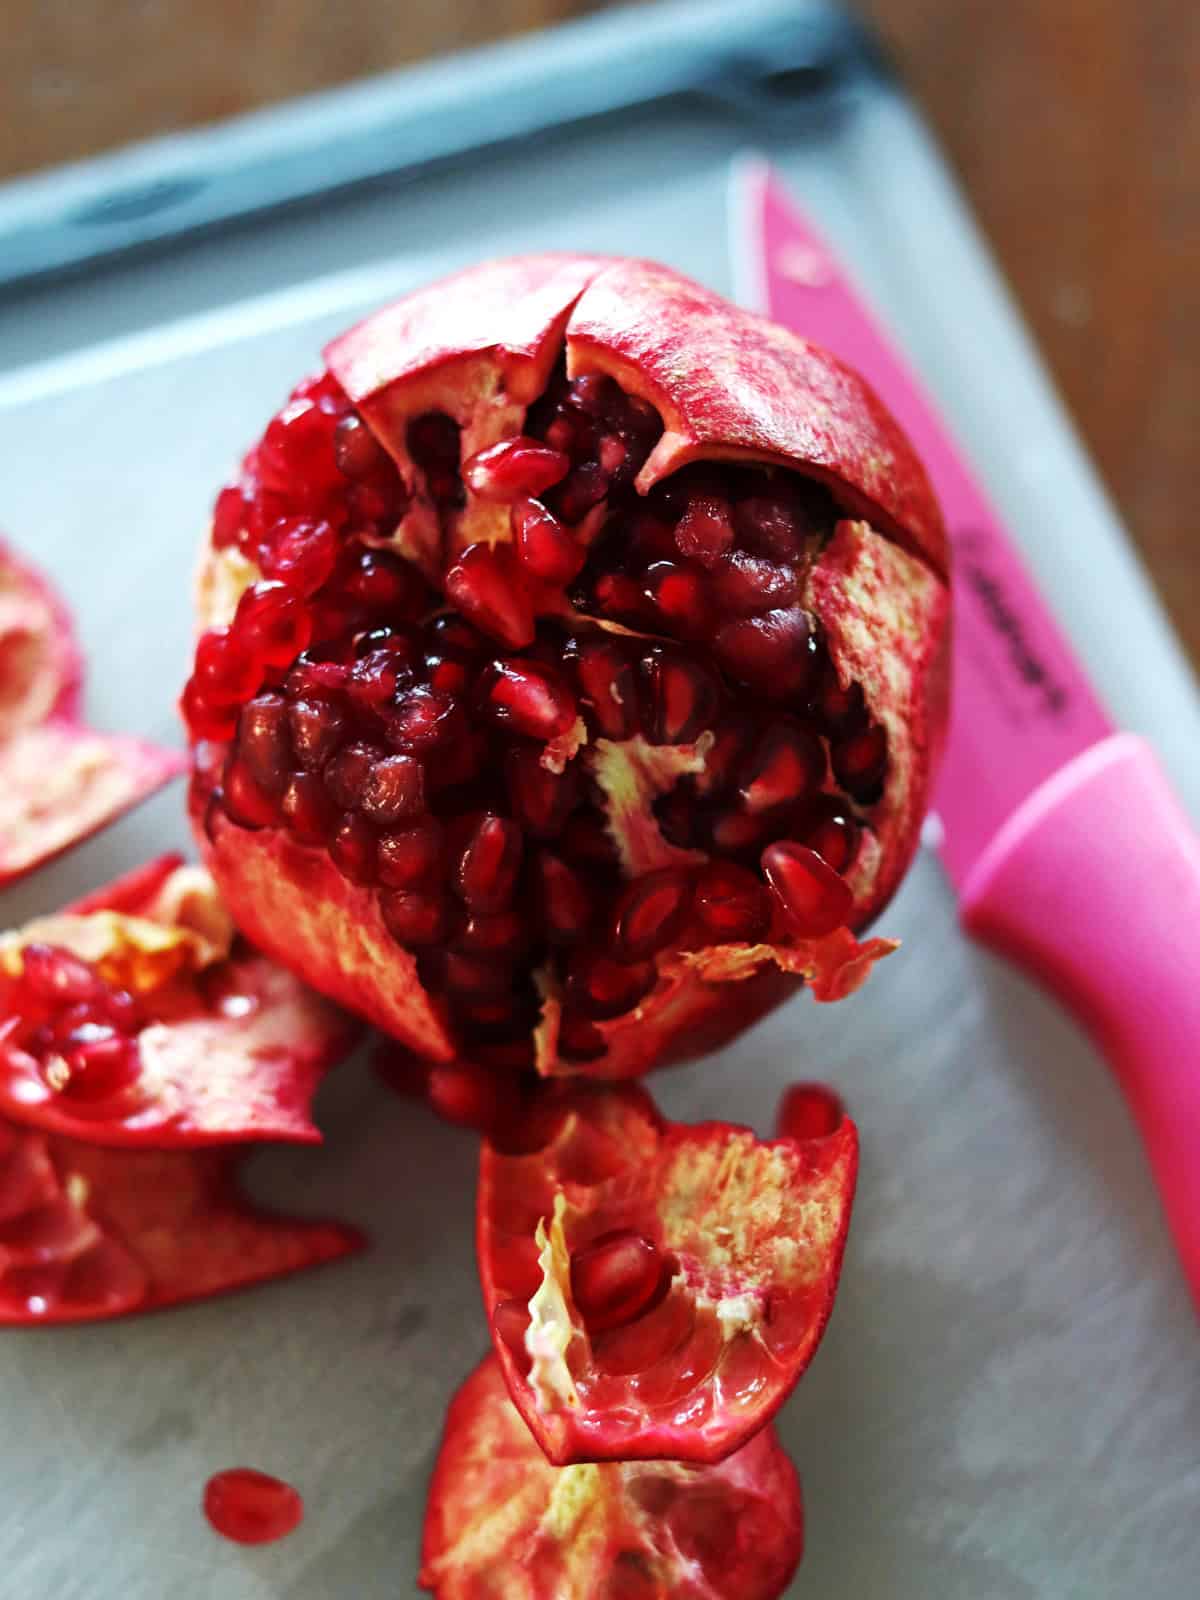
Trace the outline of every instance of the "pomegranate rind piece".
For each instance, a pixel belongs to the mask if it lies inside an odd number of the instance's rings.
[[[322,1076],[351,1049],[361,1028],[356,1020],[322,1000],[283,967],[235,944],[235,928],[207,873],[166,855],[62,911],[0,936],[0,1116],[50,1132],[110,1146],[176,1148],[259,1140],[316,1143],[321,1136],[311,1119],[310,1106]],[[137,996],[148,1019],[137,1035],[141,1069],[135,1091],[108,1107],[90,1106],[84,1114],[45,1080],[37,1061],[11,1040],[12,994],[23,970],[23,949],[33,943],[64,949],[90,963],[106,981]]]
[[[427,1502],[419,1584],[441,1600],[477,1600],[501,1595],[510,1600],[702,1600],[775,1600],[789,1585],[803,1554],[803,1512],[799,1479],[771,1428],[765,1428],[718,1465],[691,1466],[676,1462],[581,1464],[558,1468],[546,1461],[509,1398],[497,1360],[490,1355],[463,1384],[450,1404]]]
[[[495,1348],[514,1402],[552,1463],[648,1459],[713,1462],[736,1450],[774,1415],[813,1358],[832,1309],[850,1220],[857,1170],[858,1132],[849,1118],[827,1139],[759,1141],[749,1129],[716,1122],[689,1127],[664,1121],[639,1085],[549,1085],[523,1125],[539,1127],[546,1142],[529,1154],[501,1139],[484,1142],[477,1212],[477,1246],[483,1296]],[[630,1230],[653,1243],[665,1261],[670,1282],[653,1306],[625,1327],[590,1333],[572,1298],[570,1260],[577,1250],[616,1230]],[[527,1307],[525,1331],[515,1336],[497,1309]]]
[[[252,1205],[239,1190],[237,1151],[115,1151],[0,1121],[0,1326],[38,1326],[104,1320],[206,1298],[338,1260],[363,1248],[361,1231],[341,1222],[276,1215]]]
[[[78,713],[82,679],[82,662],[69,612],[45,577],[0,540],[0,743],[56,717],[74,721]]]

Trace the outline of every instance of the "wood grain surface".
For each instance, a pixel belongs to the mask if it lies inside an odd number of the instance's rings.
[[[1197,663],[1200,654],[1200,447],[1200,5],[1187,0],[863,0],[862,8],[878,25],[956,167],[1060,386]],[[0,177],[79,157],[133,139],[217,118],[416,59],[596,9],[580,0],[259,0],[7,0],[0,66]]]

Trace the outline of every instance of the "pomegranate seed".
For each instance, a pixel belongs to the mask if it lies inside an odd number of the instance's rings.
[[[369,619],[363,607],[344,594],[326,590],[310,605],[312,642],[328,649],[340,640],[367,626]]]
[[[826,1138],[836,1132],[845,1120],[845,1108],[840,1098],[830,1087],[817,1083],[800,1083],[791,1086],[784,1095],[777,1116],[777,1125],[780,1136],[802,1141]]]
[[[803,555],[806,538],[820,526],[806,517],[800,495],[783,488],[776,492],[748,497],[734,506],[732,516],[739,543],[752,553],[779,562],[794,562]]]
[[[303,843],[323,844],[338,823],[338,814],[330,799],[318,774],[311,772],[293,774],[281,796],[280,807],[291,833]]]
[[[85,1022],[72,1029],[58,1042],[55,1052],[41,1067],[41,1074],[50,1088],[67,1100],[88,1105],[106,1102],[130,1089],[141,1075],[141,1058],[137,1040],[125,1036],[109,1025]]]
[[[533,643],[535,636],[534,614],[514,554],[502,546],[493,550],[481,542],[468,547],[445,575],[445,592],[447,599],[483,631],[509,648],[522,649]]]
[[[607,1053],[606,1041],[600,1029],[592,1022],[569,1009],[564,1009],[560,1021],[558,1040],[558,1053],[566,1059],[577,1062],[591,1062],[599,1059]]]
[[[705,760],[703,771],[692,775],[691,782],[696,793],[708,798],[723,794],[735,787],[741,771],[745,766],[755,734],[754,726],[746,721],[744,714],[736,711],[714,729],[714,742]]]
[[[333,450],[333,422],[328,413],[309,399],[290,401],[268,424],[258,451],[258,467],[261,480],[266,487],[293,496],[336,488],[340,481]]]
[[[488,915],[470,915],[455,945],[459,950],[474,954],[489,954],[515,960],[522,954],[529,942],[528,930],[519,915],[511,910]]]
[[[572,465],[568,456],[526,436],[516,436],[477,453],[463,464],[462,475],[466,486],[480,499],[491,502],[510,503],[526,496],[536,496],[561,481]]]
[[[720,497],[694,492],[689,498],[688,504],[675,529],[674,538],[679,552],[686,557],[699,561],[703,566],[712,567],[731,547],[734,540],[734,531],[728,503]]]
[[[831,796],[823,796],[805,828],[804,843],[819,854],[837,872],[844,875],[857,855],[860,839],[860,829],[845,803]]]
[[[874,801],[880,792],[886,772],[888,751],[886,730],[879,724],[873,724],[865,730],[835,744],[831,752],[833,769],[839,785],[863,803]]]
[[[292,1533],[303,1520],[303,1500],[295,1489],[277,1478],[250,1468],[233,1468],[215,1474],[205,1486],[203,1503],[205,1515],[216,1532],[237,1543],[255,1545],[271,1542]]]
[[[657,1248],[650,1240],[630,1229],[622,1228],[606,1233],[573,1252],[571,1262],[571,1296],[589,1332],[594,1333],[626,1325],[645,1313],[656,1299],[664,1277],[665,1262]]]
[[[657,620],[655,610],[648,602],[639,583],[622,573],[606,573],[597,578],[592,588],[592,602],[603,617],[634,627],[644,623],[652,627]]]
[[[488,641],[460,617],[450,614],[444,614],[431,620],[423,630],[427,664],[450,653],[471,661],[491,652]]]
[[[647,566],[658,561],[674,561],[678,559],[679,551],[675,543],[673,525],[645,510],[637,510],[629,517],[626,527],[626,536],[630,567],[639,564]]]
[[[775,829],[776,825],[769,816],[749,814],[739,809],[718,811],[708,816],[703,824],[712,846],[723,853],[738,855],[751,850],[758,850]]]
[[[706,576],[701,568],[667,561],[653,563],[645,574],[644,593],[656,609],[660,620],[660,631],[666,631],[685,639],[706,638],[712,628]]]
[[[739,798],[746,811],[756,814],[798,804],[818,792],[825,775],[825,753],[820,741],[801,727],[786,721],[772,725],[764,732],[740,775]]]
[[[374,881],[376,874],[376,837],[374,829],[363,818],[352,813],[344,813],[330,841],[329,849],[332,860],[342,874],[354,883],[367,884]]]
[[[585,936],[591,924],[594,908],[592,895],[581,876],[559,857],[544,850],[538,856],[535,864],[542,917],[546,936],[553,944],[574,944]]]
[[[212,542],[215,549],[226,548],[237,544],[246,519],[247,503],[240,489],[235,486],[228,486],[220,491],[215,502],[212,531]]]
[[[345,716],[337,707],[325,700],[297,699],[288,706],[287,717],[292,751],[295,759],[303,768],[312,771],[318,770],[333,753],[345,735],[347,725]]]
[[[457,951],[437,952],[441,968],[441,987],[456,996],[478,998],[507,993],[512,981],[512,971],[493,955],[486,958]]]
[[[617,1017],[637,1006],[652,990],[657,980],[657,972],[653,962],[626,963],[618,961],[603,951],[592,950],[577,953],[572,959],[569,976],[570,996],[579,1010],[595,1020],[605,1020]]]
[[[719,663],[734,677],[772,701],[794,698],[803,693],[809,684],[816,660],[816,646],[807,614],[799,607],[772,610],[762,615],[726,623],[715,636],[714,647]]]
[[[553,669],[519,659],[501,659],[492,663],[486,679],[485,702],[494,722],[531,738],[548,742],[568,732],[574,726],[578,713],[574,695]]]
[[[800,584],[796,572],[791,568],[737,550],[718,564],[711,578],[713,596],[718,610],[722,616],[741,617],[760,615],[770,610],[790,608],[800,597]]]
[[[455,1010],[461,1021],[464,1036],[475,1041],[497,1042],[501,1040],[508,1041],[527,1033],[537,1023],[539,1004],[535,991],[530,986],[525,992],[503,997],[460,999]]]
[[[597,458],[601,467],[612,481],[630,462],[630,453],[627,444],[617,434],[606,434],[601,436],[597,448]]]
[[[640,665],[647,696],[646,733],[652,743],[676,745],[692,743],[705,728],[711,727],[715,720],[720,700],[720,687],[710,671],[692,658],[657,647],[643,658]]]
[[[303,653],[298,659],[285,680],[285,689],[288,695],[296,699],[311,697],[319,700],[344,690],[349,681],[350,666],[341,661],[313,659],[308,653]]]
[[[329,521],[316,521],[300,518],[289,518],[276,525],[272,532],[270,545],[265,549],[260,564],[266,577],[279,580],[300,595],[311,596],[328,580],[333,571],[338,551],[338,537]]]
[[[645,874],[627,886],[617,899],[612,912],[612,939],[614,953],[620,961],[634,962],[644,960],[671,943],[686,922],[691,903],[691,882],[689,876],[679,868],[665,868]]]
[[[603,737],[617,741],[631,738],[639,726],[637,688],[634,666],[627,648],[618,641],[600,636],[579,644],[574,651],[575,675],[586,707]]]
[[[413,757],[396,754],[377,760],[371,765],[358,797],[358,808],[372,821],[385,826],[419,814],[425,806],[424,766]]]
[[[620,866],[620,856],[618,847],[602,816],[597,811],[579,811],[570,817],[563,831],[559,846],[561,853],[574,861],[587,866],[603,869]]]
[[[444,830],[436,818],[428,817],[411,827],[387,832],[379,837],[377,849],[377,875],[380,882],[391,888],[408,889],[427,885],[440,877],[444,845]]]
[[[853,681],[843,687],[832,662],[827,655],[822,662],[812,697],[811,708],[825,729],[835,735],[845,733],[866,721],[866,708],[861,685]]]
[[[104,993],[104,982],[87,963],[62,947],[35,942],[24,946],[21,952],[21,980],[23,988],[37,999],[58,1006],[95,1000]]]
[[[491,814],[485,814],[478,819],[463,848],[455,873],[455,887],[460,897],[472,911],[489,913],[502,910],[510,902],[522,856],[523,841],[520,829],[510,820]]]
[[[575,459],[584,459],[593,448],[596,436],[596,429],[593,421],[572,408],[563,408],[546,429],[545,436],[547,443],[556,450],[566,453]]]
[[[237,742],[238,758],[258,785],[270,794],[279,794],[287,783],[291,762],[288,705],[283,696],[274,692],[257,696],[243,707],[238,721]]]
[[[462,707],[450,693],[418,684],[402,694],[395,705],[383,713],[388,742],[399,750],[426,755],[432,751],[455,743],[467,734]]]
[[[237,642],[261,663],[268,666],[288,666],[308,645],[311,633],[311,621],[308,610],[301,598],[284,584],[274,581],[257,582],[244,593],[239,603],[232,627]]]
[[[456,469],[460,458],[460,430],[458,425],[449,415],[439,412],[430,412],[413,419],[408,425],[406,439],[409,454],[421,466],[445,469],[452,466]]]
[[[511,1096],[511,1089],[502,1078],[476,1063],[463,1061],[435,1066],[430,1073],[427,1092],[430,1106],[440,1118],[453,1124],[487,1132],[499,1119]]]
[[[768,932],[771,918],[769,897],[761,882],[748,870],[728,862],[712,862],[701,870],[695,882],[694,901],[697,914],[707,930],[721,942],[755,942]]]
[[[457,919],[453,903],[447,896],[413,891],[384,889],[379,896],[379,906],[384,923],[391,935],[401,944],[417,948],[442,944],[453,935]]]
[[[698,843],[698,812],[695,791],[682,780],[654,802],[653,809],[654,815],[663,837],[680,848],[691,848]]]
[[[814,850],[793,841],[781,841],[768,846],[762,855],[762,867],[769,885],[794,929],[804,937],[817,938],[832,932],[847,922],[854,902],[851,891],[841,877]]]
[[[575,577],[584,565],[586,552],[563,524],[543,505],[535,499],[522,499],[513,506],[511,518],[515,549],[520,564],[537,578],[552,583],[565,584]]]
[[[385,473],[392,464],[389,456],[361,416],[351,413],[340,419],[335,428],[333,441],[335,460],[339,470],[344,476],[357,482],[368,481]]]
[[[357,709],[363,714],[380,713],[390,706],[399,685],[409,674],[403,655],[390,648],[373,649],[356,661],[351,669],[347,685],[347,693]]]
[[[246,525],[239,535],[239,547],[252,558],[257,556],[264,542],[268,541],[270,532],[276,523],[297,509],[292,497],[265,489],[260,485],[247,505]]]
[[[579,796],[579,774],[574,764],[568,764],[561,775],[551,772],[541,765],[542,751],[537,746],[513,745],[505,756],[505,777],[513,815],[525,831],[538,838],[554,838],[560,833]]]
[[[579,523],[588,512],[603,500],[609,489],[609,474],[597,461],[587,461],[574,469],[554,493],[554,501],[558,516],[566,523],[572,525]]]
[[[505,1041],[477,1041],[472,1047],[473,1054],[478,1062],[493,1072],[518,1074],[534,1072],[536,1065],[536,1047],[531,1039],[513,1039]]]
[[[198,739],[223,742],[231,738],[236,730],[239,708],[238,704],[212,700],[205,695],[194,676],[186,684],[180,700],[180,709],[192,737]]]
[[[232,637],[229,628],[210,629],[203,633],[197,643],[194,666],[194,674],[202,693],[215,701],[238,703],[249,699],[261,685],[262,673],[259,663]]]
[[[241,827],[256,828],[279,825],[280,815],[276,799],[257,783],[244,762],[235,758],[227,763],[223,783],[225,809],[228,816]]]
[[[391,551],[369,548],[361,551],[342,583],[343,595],[352,603],[362,607],[371,617],[382,617],[391,622],[416,620],[426,606],[427,590],[423,580],[415,568]]]
[[[374,765],[385,757],[385,752],[377,746],[360,741],[343,747],[328,762],[323,772],[324,781],[335,804],[343,811],[358,810],[362,790]]]

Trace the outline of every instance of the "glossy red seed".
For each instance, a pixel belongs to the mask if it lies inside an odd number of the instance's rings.
[[[561,481],[572,465],[568,456],[526,436],[517,436],[478,452],[463,464],[462,475],[467,488],[481,500],[509,504],[523,497],[536,496]]]
[[[272,531],[270,543],[264,549],[260,565],[265,576],[281,581],[298,594],[308,596],[316,592],[329,578],[333,571],[338,552],[338,537],[329,521],[289,518],[276,525]]]
[[[629,647],[617,640],[598,635],[579,642],[571,658],[585,712],[603,737],[618,741],[630,738],[639,728],[639,712],[635,666]]]
[[[511,517],[514,547],[521,566],[536,578],[550,583],[565,584],[575,577],[584,565],[587,552],[566,527],[540,502],[534,499],[522,499],[513,506]]]
[[[591,925],[595,910],[594,897],[583,878],[567,863],[551,852],[542,851],[535,860],[535,880],[545,936],[554,944],[573,944],[585,937]]]
[[[246,520],[247,504],[240,488],[232,485],[220,490],[215,503],[212,530],[212,543],[217,550],[236,545]]]
[[[554,838],[559,834],[578,800],[580,787],[578,768],[569,763],[561,774],[549,771],[542,764],[543,749],[539,746],[519,744],[511,747],[505,755],[505,779],[513,816],[526,833],[538,838]]]
[[[762,867],[768,883],[795,932],[806,938],[822,937],[847,923],[853,904],[851,891],[841,877],[812,849],[793,841],[779,841],[767,847],[762,853]]]
[[[680,782],[654,802],[653,813],[663,837],[680,848],[691,848],[698,842],[701,817],[695,792],[684,782]]]
[[[733,507],[733,521],[739,543],[749,551],[777,562],[791,562],[801,558],[808,533],[814,531],[797,496],[785,489],[776,492],[752,496],[742,500]]]
[[[241,827],[256,828],[277,825],[281,819],[277,802],[271,794],[258,785],[244,763],[236,759],[227,764],[223,785],[225,810],[230,818]]]
[[[267,487],[295,498],[338,487],[340,480],[333,449],[334,418],[310,399],[297,399],[289,402],[268,424],[258,451],[258,467],[261,480]]]
[[[378,746],[363,742],[355,742],[340,749],[326,764],[323,774],[324,781],[331,797],[340,810],[349,811],[358,809],[363,789],[374,765],[385,757],[386,752]]]
[[[287,666],[307,647],[311,636],[311,618],[304,601],[284,584],[274,581],[264,581],[255,584],[245,592],[239,602],[232,627],[235,638],[243,648],[265,666]]]
[[[444,989],[453,995],[471,998],[482,998],[499,994],[506,995],[512,986],[513,976],[511,969],[494,954],[483,956],[455,950],[439,953],[442,965],[441,982]]]
[[[587,513],[604,499],[609,487],[609,473],[596,461],[588,461],[575,468],[554,493],[554,506],[561,520],[570,525],[578,524]]]
[[[358,884],[368,884],[376,879],[376,832],[364,818],[353,813],[344,813],[330,840],[329,849],[332,860],[345,877]]]
[[[525,923],[516,911],[509,910],[490,914],[476,914],[469,916],[456,941],[456,948],[470,954],[495,956],[515,961],[528,946],[530,935]]]
[[[192,739],[220,742],[230,739],[235,732],[240,708],[238,704],[209,698],[194,677],[188,680],[180,699],[180,709]]]
[[[808,689],[816,662],[816,648],[809,619],[801,607],[771,610],[762,615],[726,623],[715,635],[714,648],[718,660],[728,673],[768,699],[776,702],[799,697]]]
[[[632,627],[643,625],[652,626],[656,620],[655,608],[649,603],[639,582],[622,573],[605,573],[597,578],[592,589],[592,598],[596,611],[604,618]]]
[[[259,786],[271,794],[279,794],[286,784],[291,766],[288,705],[282,694],[266,693],[257,696],[243,707],[238,721],[237,744],[238,758]]]
[[[659,630],[688,640],[708,637],[712,621],[706,575],[700,567],[684,565],[678,562],[662,561],[651,565],[644,577],[644,593],[657,612]]]
[[[57,1006],[93,1001],[103,995],[105,988],[103,981],[89,964],[64,948],[40,942],[24,945],[21,952],[21,986],[37,1000]]]
[[[838,873],[845,874],[857,854],[860,841],[860,830],[848,806],[837,798],[830,796],[821,798],[810,814],[805,826],[803,842],[816,852]]]
[[[779,1136],[804,1141],[828,1137],[837,1131],[845,1119],[845,1109],[840,1097],[826,1085],[815,1083],[799,1083],[791,1086],[785,1093],[781,1101],[776,1121]]]
[[[415,418],[408,424],[406,435],[407,448],[414,461],[439,478],[457,474],[460,457],[460,430],[458,425],[447,413],[429,412]]]
[[[719,809],[706,815],[702,825],[713,847],[719,851],[736,855],[760,848],[775,830],[776,825],[770,816],[749,814],[737,807],[736,809]]]
[[[313,771],[319,770],[339,746],[347,730],[347,722],[344,714],[331,702],[324,700],[299,699],[291,702],[287,709],[288,730],[294,759],[303,768]]]
[[[613,952],[619,960],[630,962],[642,961],[669,945],[682,930],[690,910],[692,886],[689,874],[679,868],[665,868],[645,874],[626,887],[618,897],[612,910],[611,939]]]
[[[385,832],[378,838],[376,870],[379,881],[388,887],[406,889],[424,886],[440,880],[445,844],[445,833],[441,823],[432,817],[427,817],[409,827]]]
[[[734,618],[760,615],[768,611],[792,606],[800,598],[800,583],[795,569],[740,551],[736,551],[718,563],[711,577],[711,590],[716,607],[721,616]]]
[[[194,667],[194,674],[203,694],[215,700],[229,702],[243,702],[255,693],[261,683],[262,669],[258,661],[233,638],[228,627],[204,631],[197,643]]]
[[[341,584],[343,596],[353,604],[360,606],[372,617],[392,622],[415,621],[425,607],[427,592],[426,586],[417,569],[390,550],[368,548],[359,552]]]
[[[831,753],[833,769],[839,785],[856,798],[864,802],[873,801],[881,788],[886,774],[888,749],[886,732],[880,724],[871,724],[868,728],[834,744]]]
[[[522,575],[514,554],[503,547],[491,548],[479,542],[468,547],[446,574],[445,591],[448,601],[462,612],[479,629],[509,648],[522,650],[534,642],[535,632],[533,609],[526,592],[526,580]]]
[[[462,1060],[451,1063],[437,1065],[430,1072],[427,1090],[429,1104],[439,1117],[453,1124],[487,1132],[501,1116],[511,1097],[511,1088],[504,1078],[476,1063]]]
[[[372,763],[362,785],[358,798],[358,807],[368,819],[382,826],[388,826],[420,814],[425,806],[425,771],[421,762],[412,757],[397,754],[387,756]]]
[[[205,1515],[216,1532],[237,1543],[254,1545],[272,1542],[293,1532],[303,1520],[303,1501],[296,1489],[277,1478],[250,1468],[234,1468],[215,1474],[205,1486],[203,1503]]]
[[[626,963],[617,961],[604,950],[580,951],[572,958],[569,975],[569,994],[576,1008],[594,1020],[610,1020],[634,1008],[651,992],[657,980],[657,972],[653,962]]]
[[[587,1018],[568,1008],[561,1015],[558,1039],[558,1053],[567,1060],[583,1063],[598,1060],[606,1054],[607,1047],[604,1035],[596,1025]]]
[[[714,861],[700,870],[695,880],[694,903],[696,914],[709,934],[719,942],[756,942],[768,932],[771,919],[771,908],[768,892],[753,873],[730,862]]]
[[[280,808],[290,832],[303,843],[316,844],[324,843],[338,825],[339,815],[318,774],[313,772],[295,773],[290,777],[280,799]]]
[[[351,669],[350,663],[338,660],[317,660],[307,653],[301,655],[289,672],[285,681],[285,690],[290,698],[312,698],[322,700],[343,691],[348,683]]]
[[[83,1022],[57,1041],[54,1052],[41,1063],[41,1073],[48,1085],[63,1098],[79,1105],[101,1104],[127,1092],[136,1084],[141,1074],[141,1058],[138,1043],[109,1025]]]
[[[646,735],[652,743],[677,745],[694,742],[702,731],[714,725],[720,704],[720,686],[712,673],[701,663],[686,655],[659,648],[644,656],[640,664],[646,706],[644,723]]]
[[[812,695],[811,708],[827,732],[834,735],[847,733],[866,721],[866,709],[861,685],[852,681],[843,686],[831,660],[826,655],[820,665]]]
[[[370,651],[354,663],[347,682],[347,695],[356,709],[363,714],[382,714],[389,713],[398,688],[409,676],[403,655],[390,648],[383,648]]]
[[[826,764],[824,749],[817,738],[795,723],[778,721],[765,730],[739,774],[739,799],[746,812],[757,814],[800,804],[818,793],[825,776]]]
[[[687,507],[676,526],[674,535],[676,546],[681,554],[708,567],[714,566],[733,545],[734,531],[728,502],[718,496],[695,491],[689,498]]]
[[[484,701],[491,718],[500,726],[532,739],[548,742],[568,732],[573,726],[578,715],[575,697],[567,684],[553,669],[531,661],[508,658],[493,662],[485,680]]]
[[[702,771],[693,775],[691,780],[695,792],[708,799],[724,794],[735,787],[746,764],[756,733],[755,727],[747,720],[743,711],[735,707],[732,712],[714,731],[714,741],[705,759]]]
[[[379,906],[384,923],[391,935],[403,945],[418,948],[442,944],[453,936],[458,919],[453,902],[445,895],[415,891],[382,889],[379,895]]]
[[[620,855],[616,842],[599,812],[592,810],[581,810],[572,815],[565,826],[558,845],[559,852],[571,860],[583,865],[602,870],[620,865]]]
[[[657,1298],[664,1275],[665,1261],[652,1241],[631,1229],[616,1229],[600,1236],[572,1253],[570,1275],[572,1299],[589,1332],[596,1333],[628,1324],[644,1313]]]
[[[358,482],[368,481],[386,473],[391,465],[390,457],[360,416],[352,413],[340,418],[334,430],[334,456],[339,470],[345,477]]]
[[[484,813],[475,823],[464,845],[454,872],[454,886],[461,899],[473,912],[492,913],[504,909],[511,899],[523,852],[523,839],[520,829],[510,819]]]

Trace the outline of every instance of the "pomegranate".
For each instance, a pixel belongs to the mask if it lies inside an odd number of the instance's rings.
[[[34,1325],[96,1320],[150,1310],[227,1291],[337,1259],[362,1248],[359,1232],[341,1223],[276,1216],[259,1211],[242,1196],[236,1180],[238,1152],[230,1150],[114,1150],[0,1121],[0,1325]]]
[[[854,939],[893,893],[913,853],[945,714],[948,594],[945,534],[926,478],[901,432],[864,383],[832,356],[657,265],[636,261],[541,255],[489,264],[435,285],[373,316],[326,349],[327,371],[299,385],[218,498],[200,575],[200,640],[182,704],[195,752],[191,807],[204,852],[238,926],[260,948],[433,1063],[478,1058],[481,1048],[525,1049],[540,1073],[624,1077],[719,1046],[806,980],[819,1000],[850,993],[890,944]]]
[[[811,1140],[829,1137],[837,1133],[845,1120],[846,1114],[842,1100],[829,1086],[819,1083],[797,1083],[787,1090],[781,1100],[777,1115],[776,1124],[779,1136],[800,1140]]]
[[[204,1486],[203,1512],[214,1531],[236,1543],[255,1545],[273,1542],[291,1533],[300,1526],[304,1515],[303,1499],[294,1487],[275,1476],[250,1468],[229,1468],[213,1475]]]
[[[147,797],[183,769],[181,757],[136,739],[93,732],[79,721],[82,666],[68,612],[43,577],[0,542],[0,884],[11,881],[88,836]]]
[[[552,1463],[653,1458],[712,1463],[736,1450],[775,1413],[813,1356],[832,1307],[848,1225],[857,1169],[857,1132],[849,1118],[828,1136],[759,1142],[749,1130],[720,1122],[688,1127],[664,1121],[641,1085],[548,1083],[509,1126],[494,1128],[482,1154],[476,1231],[483,1293],[495,1347],[515,1403]]]
[[[166,1148],[253,1139],[319,1140],[308,1109],[321,1074],[348,1050],[357,1030],[351,1020],[305,988],[294,976],[240,942],[207,872],[168,855],[67,909],[0,936],[0,1117],[99,1143]]]
[[[743,1600],[774,1600],[786,1590],[804,1550],[800,1480],[769,1425],[719,1464],[699,1466],[663,1461],[552,1466],[544,1459],[510,1400],[496,1359],[490,1356],[467,1378],[450,1405],[430,1489],[424,1528],[420,1584],[441,1600],[477,1600],[503,1595],[508,1600]]]

